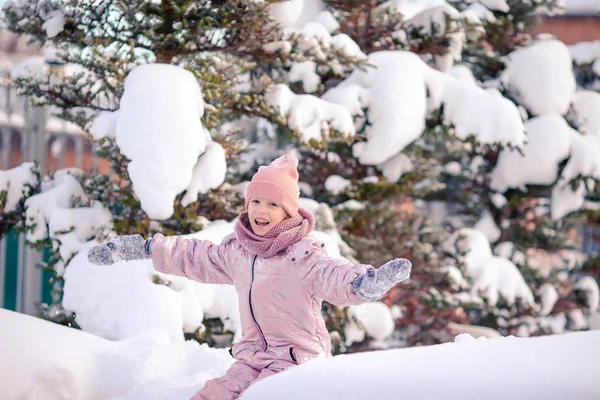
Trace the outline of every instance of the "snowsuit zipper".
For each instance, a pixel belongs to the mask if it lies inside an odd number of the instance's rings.
[[[256,319],[253,309],[252,302],[252,288],[254,280],[255,263],[257,258],[257,256],[255,255],[252,262],[251,274],[251,280],[249,292],[249,303],[250,311],[252,318],[256,325],[260,333],[264,343],[266,352],[268,345],[266,339],[262,330]]]

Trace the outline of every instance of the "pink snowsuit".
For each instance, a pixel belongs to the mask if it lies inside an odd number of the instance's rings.
[[[337,305],[356,305],[366,302],[352,292],[352,282],[367,270],[367,265],[355,265],[346,261],[329,258],[322,243],[309,236],[271,257],[263,258],[251,254],[240,245],[234,233],[226,237],[219,246],[207,241],[155,234],[152,243],[152,260],[157,271],[187,277],[198,282],[234,285],[238,294],[243,336],[242,340],[233,346],[232,353],[236,361],[224,376],[207,382],[205,386],[193,399],[229,400],[237,398],[253,382],[320,356],[331,357],[331,340],[321,313],[322,300]]]

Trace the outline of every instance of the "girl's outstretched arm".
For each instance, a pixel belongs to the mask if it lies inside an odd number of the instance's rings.
[[[328,257],[325,251],[315,243],[303,261],[303,266],[299,270],[299,276],[307,290],[315,296],[330,303],[340,306],[355,305],[379,299],[390,289],[398,283],[408,279],[412,265],[407,259],[395,259],[376,269],[369,265],[356,265],[347,261]]]
[[[225,248],[226,244],[216,245],[209,241],[194,239],[188,239],[178,236],[172,236],[166,237],[161,234],[155,234],[151,239],[145,240],[139,235],[122,236],[94,247],[88,252],[88,260],[97,265],[109,265],[122,260],[130,261],[135,260],[152,259],[154,267],[159,272],[186,277],[204,283],[214,283],[233,284],[229,268],[228,256]]]

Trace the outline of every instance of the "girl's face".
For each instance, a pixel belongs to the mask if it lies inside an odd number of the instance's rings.
[[[253,232],[258,236],[263,236],[280,223],[288,216],[285,210],[278,204],[265,198],[251,198],[248,204],[248,214]]]

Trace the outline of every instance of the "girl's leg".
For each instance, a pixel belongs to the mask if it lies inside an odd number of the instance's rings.
[[[254,381],[249,384],[252,384],[258,381],[288,369],[291,367],[296,366],[297,364],[284,360],[279,360],[274,362],[264,369],[260,371],[257,377]]]
[[[229,369],[224,376],[211,380],[207,381],[203,389],[196,393],[190,400],[235,400],[259,375],[259,371],[242,361],[236,361]]]

